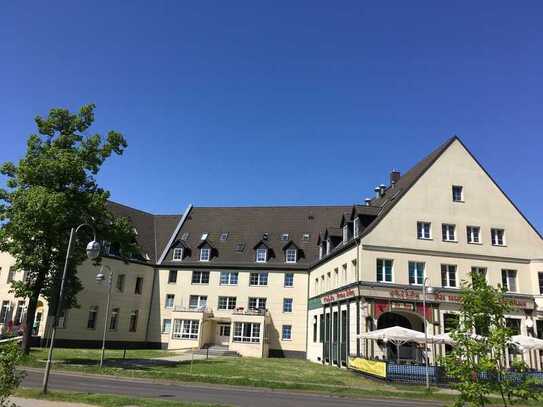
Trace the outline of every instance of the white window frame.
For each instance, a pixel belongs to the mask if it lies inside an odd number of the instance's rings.
[[[488,270],[486,267],[476,266],[472,266],[471,269],[471,273],[475,273],[482,274],[484,275],[485,281],[487,281],[488,275]]]
[[[294,285],[294,273],[285,273],[284,276],[284,287],[288,288],[292,288]],[[288,285],[287,282],[290,281],[290,282]]]
[[[219,296],[218,299],[217,308],[220,310],[232,310],[236,308],[237,302],[237,297],[233,296]]]
[[[441,279],[442,287],[449,288],[457,288],[458,284],[457,265],[449,264],[441,264]],[[451,281],[454,281],[454,285],[451,285]],[[454,279],[450,278],[454,275]],[[445,285],[442,283],[445,282]]]
[[[267,261],[267,255],[268,249],[264,248],[259,248],[257,249],[256,250],[256,262],[259,263],[266,263]]]
[[[252,343],[261,343],[261,324],[252,322],[234,322],[234,326],[232,340],[233,342]]]
[[[164,308],[167,309],[173,309],[175,305],[175,294],[166,294],[165,299]],[[171,298],[171,304],[169,305],[168,299]]]
[[[358,217],[356,217],[353,222],[353,235],[356,239],[359,235],[360,229],[360,218]]]
[[[482,244],[481,237],[481,227],[477,226],[468,225],[466,228],[467,238],[468,243],[471,244]],[[477,234],[474,233],[475,229],[477,232]],[[477,240],[475,240],[475,237],[477,237]]]
[[[179,340],[197,340],[199,335],[199,320],[187,319],[174,319],[174,322],[172,332],[172,339]]]
[[[443,223],[442,226],[442,240],[445,242],[457,242],[456,231],[456,226],[455,224]],[[452,238],[451,235],[451,227],[452,229]]]
[[[493,246],[496,246],[501,247],[506,246],[506,242],[505,229],[499,228],[491,228],[491,242]],[[499,241],[498,236],[498,232],[501,232],[502,236],[501,240],[503,241],[500,244]]]
[[[376,258],[376,281],[382,283],[389,283],[389,284],[394,282],[394,263],[393,259],[378,258],[377,260]],[[390,262],[391,268],[391,276],[390,280],[386,280],[386,269],[385,262]],[[379,275],[379,262],[381,262],[382,266],[381,273],[382,278],[380,281],[378,277]]]
[[[249,276],[249,285],[252,286],[267,286],[268,284],[268,279],[269,277],[268,272],[251,272]],[[256,274],[257,275],[256,279],[256,283],[253,282],[253,278]]]
[[[202,295],[194,294],[189,296],[189,309],[194,310],[203,310],[207,308],[208,300],[208,296],[206,295]],[[195,300],[195,304],[193,304],[193,300]]]
[[[173,250],[172,257],[172,261],[182,261],[183,257],[183,248],[174,248]]]
[[[166,318],[162,320],[161,333],[164,334],[168,334],[171,332],[172,324],[172,319],[170,318]],[[166,321],[168,321],[168,324],[166,324]]]
[[[248,300],[248,309],[251,310],[266,310],[267,301],[267,297],[249,297]],[[256,303],[253,305],[251,305],[251,301],[252,302]]]
[[[424,240],[431,240],[432,238],[432,233],[431,222],[423,221],[417,221],[417,239]],[[427,228],[428,230],[425,229]]]
[[[294,248],[288,248],[290,249],[286,249],[286,253],[285,255],[286,259],[286,263],[296,263],[297,261],[297,252],[298,250]]]
[[[210,275],[210,271],[206,270],[193,270],[191,276],[191,284],[196,285],[209,285]],[[195,275],[200,277],[196,279],[198,281],[195,281]],[[207,282],[206,279],[203,278],[205,276],[207,276]]]
[[[293,298],[283,298],[283,313],[292,313],[293,311]]]
[[[219,285],[230,285],[235,286],[233,285],[238,285],[239,279],[239,272],[226,271],[222,271],[221,270],[220,275]],[[233,276],[235,276],[235,282],[232,281],[234,280]],[[225,277],[226,275],[226,278],[222,278]]]
[[[424,280],[426,276],[426,265],[424,262],[418,261],[409,261],[408,264],[408,281],[409,285],[416,286],[421,286],[424,282]],[[415,282],[413,282],[413,283],[409,281],[409,271],[411,264],[415,264]],[[418,265],[422,265],[422,270],[419,269]],[[417,281],[421,281],[420,283]]]
[[[281,338],[282,341],[291,341],[292,339],[292,325],[290,324],[284,324],[286,325],[282,325]],[[288,332],[288,336],[285,336],[285,333]]]
[[[282,233],[280,239],[282,241],[288,241],[289,239],[289,234],[287,233]]]
[[[506,283],[505,287],[508,293],[509,292],[514,293],[519,292],[518,281],[518,275],[517,270],[511,269],[503,269],[501,270],[502,276],[502,284]],[[510,281],[514,281],[514,290],[511,289],[511,286]],[[504,273],[506,277],[504,282]]]
[[[345,224],[342,229],[342,240],[344,244],[347,243],[348,239],[348,224]]]
[[[205,248],[201,248],[200,251],[199,261],[204,262],[208,262],[210,261],[211,253],[211,248],[207,247],[203,247]]]
[[[5,324],[7,323],[7,316],[8,316],[11,309],[11,304],[9,300],[4,300],[1,305],[0,314],[1,318],[0,319],[0,323]]]

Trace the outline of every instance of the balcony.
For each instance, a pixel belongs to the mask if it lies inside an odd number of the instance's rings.
[[[261,316],[265,316],[267,311],[266,309],[246,309],[242,307],[233,310],[232,314],[235,315],[244,315]]]
[[[212,310],[208,307],[207,306],[193,307],[181,305],[175,305],[173,309],[174,312],[192,312],[197,313],[212,314]]]

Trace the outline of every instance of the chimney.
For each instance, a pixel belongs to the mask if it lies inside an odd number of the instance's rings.
[[[390,174],[390,182],[391,186],[397,183],[400,178],[401,174],[400,171],[396,170],[392,170]]]
[[[385,192],[386,186],[384,184],[380,184],[379,189],[379,196],[383,196]]]
[[[371,200],[370,198],[365,198],[364,203],[365,201],[365,206],[370,206]]]
[[[374,188],[375,196],[377,198],[381,197],[380,196],[380,189],[378,186]]]

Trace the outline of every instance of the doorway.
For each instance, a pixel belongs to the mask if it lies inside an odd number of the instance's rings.
[[[229,323],[219,323],[217,324],[216,333],[216,339],[215,343],[218,345],[224,346],[228,346],[230,341],[231,328],[231,324]]]

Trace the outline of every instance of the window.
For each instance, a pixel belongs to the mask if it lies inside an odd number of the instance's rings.
[[[280,240],[283,241],[288,241],[289,237],[289,234],[288,233],[285,233],[281,234]]]
[[[189,307],[190,309],[194,309],[201,310],[206,308],[207,306],[207,296],[203,295],[191,295],[189,298]]]
[[[174,339],[191,339],[193,340],[198,339],[199,329],[199,320],[187,320],[175,319],[174,323],[174,327],[172,337]]]
[[[183,241],[187,241],[189,237],[189,233],[188,232],[184,232],[181,237],[182,242]]]
[[[230,337],[231,328],[230,324],[220,324],[219,327],[219,336],[224,337]]]
[[[208,271],[193,271],[192,274],[192,284],[209,284],[209,278],[210,272]]]
[[[65,310],[62,310],[57,321],[57,328],[61,329],[65,328],[66,323],[67,313]]]
[[[238,272],[221,272],[220,275],[220,284],[223,285],[237,285],[238,283]]]
[[[319,342],[322,343],[323,343],[325,334],[324,314],[321,314],[319,317]]]
[[[26,310],[25,300],[19,300],[17,304],[17,307],[15,316],[13,319],[15,325],[21,325],[25,318]]]
[[[285,273],[284,278],[284,287],[293,287],[294,279],[294,274],[292,273]]]
[[[308,233],[304,233],[302,236],[302,240],[305,241],[309,241],[310,239],[310,234]]]
[[[283,325],[282,328],[282,340],[291,340],[292,334],[292,326],[290,325]]]
[[[175,295],[173,294],[168,294],[166,295],[165,304],[165,308],[170,309],[174,307],[174,301]]]
[[[176,270],[169,270],[168,281],[168,283],[173,284],[175,284],[177,281],[177,275],[178,271]]]
[[[360,217],[359,219],[358,217],[354,219],[353,228],[353,233],[355,238],[358,237],[360,228]]]
[[[313,319],[313,343],[315,343],[317,342],[318,324],[318,320],[317,316],[314,316]]]
[[[7,323],[7,320],[8,314],[10,310],[10,302],[6,300],[2,302],[2,307],[0,311],[0,323],[4,323],[3,324]]]
[[[442,240],[445,241],[456,241],[455,225],[451,224],[442,224]]]
[[[284,298],[283,301],[283,312],[286,313],[291,313],[293,308],[293,299],[291,298]]]
[[[504,246],[505,242],[504,229],[498,229],[492,228],[491,231],[491,239],[492,245],[497,246]]]
[[[121,274],[117,276],[117,278],[116,287],[119,292],[123,292],[124,291],[125,281],[125,275],[123,274]]]
[[[441,267],[441,277],[442,287],[456,287],[456,265],[450,265],[442,264]]]
[[[417,238],[420,239],[431,239],[431,223],[429,222],[417,222]]]
[[[183,258],[183,248],[174,248],[173,253],[172,261],[181,261]]]
[[[480,227],[476,226],[467,226],[467,239],[468,243],[477,244],[481,243],[480,236]]]
[[[420,262],[414,262],[410,261],[409,264],[409,284],[412,285],[421,285],[423,284],[424,276],[424,263]]]
[[[109,328],[109,330],[116,330],[118,329],[118,325],[120,309],[118,308],[113,308],[111,314]]]
[[[224,232],[220,234],[220,241],[226,241],[228,238],[229,234],[228,232]]]
[[[208,238],[208,233],[202,233],[201,238],[200,240],[204,241],[205,240]]]
[[[209,261],[210,259],[210,255],[211,249],[209,248],[201,248],[200,251],[200,261]]]
[[[139,312],[138,310],[133,310],[130,315],[129,320],[129,332],[136,332],[137,328],[137,324]]]
[[[388,259],[377,259],[377,267],[376,278],[378,282],[384,282],[391,283],[392,281],[392,271],[393,261]]]
[[[95,329],[96,327],[97,315],[98,307],[96,306],[91,306],[89,309],[88,313],[87,328],[90,329]]]
[[[456,330],[459,326],[459,315],[457,314],[446,313],[443,315],[444,327],[444,332],[447,333]]]
[[[505,287],[507,291],[512,292],[516,292],[517,290],[516,278],[517,274],[516,270],[509,270],[503,269],[502,272],[502,281],[503,287]]]
[[[343,226],[343,235],[342,239],[345,244],[347,242],[349,238],[348,234],[349,230],[348,224],[347,224]]]
[[[452,196],[453,202],[462,202],[464,201],[463,196],[463,188],[462,186],[454,185],[452,187]]]
[[[236,308],[236,297],[219,296],[218,301],[218,309],[223,310],[231,310]]]
[[[235,251],[240,253],[244,251],[245,247],[245,243],[240,243],[236,244],[234,249]]]
[[[260,323],[239,322],[235,322],[234,325],[233,342],[241,342],[260,343]]]
[[[142,294],[143,282],[143,277],[137,277],[136,280],[135,288],[134,293],[140,295]]]
[[[487,269],[483,267],[472,267],[471,269],[471,273],[473,274],[477,274],[481,276],[486,280],[487,273]]]
[[[162,325],[162,333],[170,333],[171,327],[171,319],[164,319]]]
[[[286,249],[286,262],[289,263],[296,263],[297,259],[297,249],[290,248],[292,249]]]
[[[506,318],[506,327],[512,331],[512,335],[520,335],[521,333],[521,319],[515,318]]]
[[[261,263],[265,263],[267,260],[267,249],[263,248],[260,248],[256,250],[256,262]]]
[[[14,281],[15,278],[16,268],[13,266],[9,268],[7,278],[7,282],[8,284]]]
[[[266,272],[259,273],[255,272],[251,273],[250,274],[250,285],[253,286],[266,286],[268,283],[268,273]]]
[[[542,294],[543,294],[543,272],[538,272],[538,277],[539,289],[539,293]]]
[[[254,297],[249,297],[248,304],[248,308],[251,310],[265,310],[266,308],[266,298]]]

